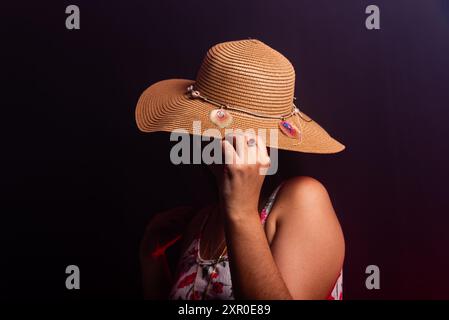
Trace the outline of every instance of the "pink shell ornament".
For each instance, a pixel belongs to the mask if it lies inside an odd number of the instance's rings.
[[[291,138],[301,140],[301,133],[299,129],[293,124],[287,121],[284,120],[279,122],[279,127],[282,132],[287,136]]]
[[[229,126],[232,122],[232,116],[230,113],[223,109],[215,109],[210,112],[210,120],[216,125],[221,128],[225,128]]]

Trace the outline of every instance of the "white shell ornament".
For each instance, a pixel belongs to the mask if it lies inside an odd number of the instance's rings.
[[[229,126],[232,122],[232,116],[230,113],[223,109],[215,109],[210,112],[210,120],[216,125],[221,128],[225,128]]]

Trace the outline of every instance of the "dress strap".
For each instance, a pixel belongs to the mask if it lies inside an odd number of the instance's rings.
[[[276,196],[281,187],[283,183],[282,183],[277,186],[277,187],[271,194],[268,199],[264,207],[260,213],[260,219],[262,224],[264,224],[270,212],[275,201]]]

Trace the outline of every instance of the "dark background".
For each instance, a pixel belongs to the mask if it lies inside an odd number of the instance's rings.
[[[138,132],[134,120],[134,108],[140,93],[153,82],[168,78],[194,78],[203,56],[211,45],[224,41],[257,38],[283,53],[295,66],[297,73],[296,94],[304,110],[347,146],[346,152],[336,155],[281,154],[281,170],[316,177],[328,188],[346,236],[347,252],[344,270],[344,298],[349,299],[449,299],[449,202],[447,192],[449,149],[448,105],[449,101],[449,2],[444,0],[348,1],[315,0],[311,1],[79,1],[21,1],[2,4],[1,31],[2,76],[1,119],[2,172],[1,231],[2,242],[0,292],[2,297],[59,298],[141,298],[138,258],[138,244],[148,218],[156,211],[197,201],[203,190],[197,168],[191,166],[177,167],[170,164],[168,134],[143,135]],[[65,290],[65,266],[77,264],[81,271],[81,291]],[[379,5],[381,12],[381,30],[368,31],[365,27],[365,8],[370,4]],[[365,289],[365,267],[371,264],[379,265],[381,273],[381,290]],[[81,12],[81,30],[67,30],[65,8],[71,4],[79,5]]]

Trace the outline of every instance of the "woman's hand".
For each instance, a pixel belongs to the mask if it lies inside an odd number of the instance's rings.
[[[224,162],[222,174],[219,180],[221,209],[224,209],[226,215],[236,217],[243,217],[249,214],[253,214],[258,212],[258,205],[261,188],[267,171],[270,165],[270,160],[265,143],[262,139],[254,135],[248,134],[234,134],[226,136],[222,143],[222,150],[224,157]]]

